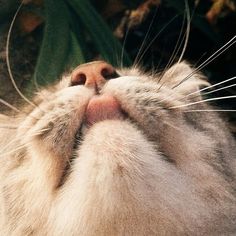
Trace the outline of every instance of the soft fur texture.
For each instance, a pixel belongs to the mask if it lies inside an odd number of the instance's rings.
[[[187,63],[183,62],[172,66],[160,79],[160,75],[146,75],[135,69],[119,71],[120,77],[108,81],[100,87],[100,94],[111,94],[120,104],[127,117],[122,120],[117,119],[98,122],[88,129],[84,126],[84,115],[89,101],[96,93],[94,88],[81,85],[70,86],[70,76],[66,76],[59,83],[39,92],[33,102],[38,106],[22,109],[22,114],[16,117],[0,116],[0,235],[26,236],[31,235],[62,236],[97,236],[136,235],[236,235],[236,151],[235,142],[222,118],[216,112],[189,112],[195,109],[214,109],[205,103],[199,103],[189,106],[183,105],[203,100],[198,89],[208,84],[201,75],[195,74],[189,79],[173,89],[176,85],[193,71]],[[75,145],[78,135],[81,140]],[[186,96],[194,91],[194,95]]]

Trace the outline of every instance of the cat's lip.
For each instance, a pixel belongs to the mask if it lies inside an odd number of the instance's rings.
[[[74,151],[77,151],[79,146],[81,145],[81,141],[83,140],[91,126],[96,123],[101,121],[110,120],[122,120],[127,119],[128,115],[127,114],[121,107],[121,105],[115,97],[111,95],[103,94],[101,95],[96,95],[91,98],[87,105],[87,107],[84,114],[84,119],[77,132],[76,135],[74,146]]]
[[[73,153],[71,156],[70,162],[74,162],[73,161],[76,156],[74,153],[77,152],[82,141],[86,135],[90,127],[94,124],[101,121],[110,120],[122,120],[127,119],[128,115],[127,114],[121,107],[121,105],[114,96],[105,94],[101,94],[103,95],[96,95],[91,98],[87,105],[87,107],[84,116],[84,120],[80,126],[76,134],[76,137],[74,142]],[[60,185],[64,183],[65,179],[65,177],[69,172],[71,164],[68,164],[64,171],[64,173],[61,182],[60,180]]]
[[[87,108],[85,114],[85,123],[89,126],[90,126],[100,121],[115,119],[115,120],[119,119],[120,120],[124,119],[125,116],[123,111],[122,111],[120,103],[111,95],[108,95],[105,94],[101,95],[97,95],[93,97],[92,97],[87,106]]]

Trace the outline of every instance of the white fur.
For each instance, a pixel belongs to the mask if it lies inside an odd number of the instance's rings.
[[[113,95],[130,117],[124,120],[107,120],[96,123],[91,128],[82,130],[83,140],[77,149],[73,151],[75,134],[83,123],[87,104],[96,92],[92,89],[83,86],[67,87],[69,76],[59,84],[42,92],[37,99],[39,106],[28,111],[28,116],[21,115],[16,119],[9,120],[4,116],[0,116],[0,124],[17,125],[17,130],[0,128],[0,235],[11,235],[15,236],[36,235],[58,236],[71,235],[91,236],[120,235],[234,235],[236,231],[236,221],[235,164],[235,143],[222,120],[216,115],[193,118],[184,116],[184,109],[178,109],[171,112],[163,108],[188,102],[184,98],[188,91],[197,91],[199,86],[206,83],[197,77],[192,81],[186,82],[176,90],[171,89],[177,82],[182,80],[192,69],[184,63],[171,68],[163,78],[166,83],[160,91],[155,78],[132,71],[130,77],[127,70],[125,76],[107,82],[100,92]],[[68,174],[63,178],[63,174],[69,159],[74,158]],[[224,160],[221,160],[218,151],[223,155]]]

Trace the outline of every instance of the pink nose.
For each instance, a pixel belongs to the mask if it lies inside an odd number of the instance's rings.
[[[101,61],[95,61],[89,63],[83,64],[79,66],[72,72],[71,81],[72,86],[75,85],[79,85],[92,86],[96,87],[105,83],[106,81],[107,80],[118,77],[116,73],[114,68],[109,64],[105,62]]]

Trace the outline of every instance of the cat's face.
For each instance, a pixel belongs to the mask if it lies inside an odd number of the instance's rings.
[[[218,234],[235,232],[236,214],[235,171],[235,144],[223,121],[214,112],[197,112],[192,110],[205,110],[213,109],[204,103],[199,91],[202,86],[207,86],[207,82],[195,73],[191,78],[184,80],[194,71],[185,63],[176,64],[163,74],[144,74],[135,69],[115,71],[111,66],[103,62],[93,62],[79,67],[57,84],[40,92],[34,102],[37,106],[28,110],[28,115],[19,119],[17,133],[11,134],[12,141],[7,145],[18,151],[5,153],[4,160],[0,162],[1,178],[1,197],[0,202],[1,212],[0,219],[6,233],[16,235],[105,235],[151,235]]]

